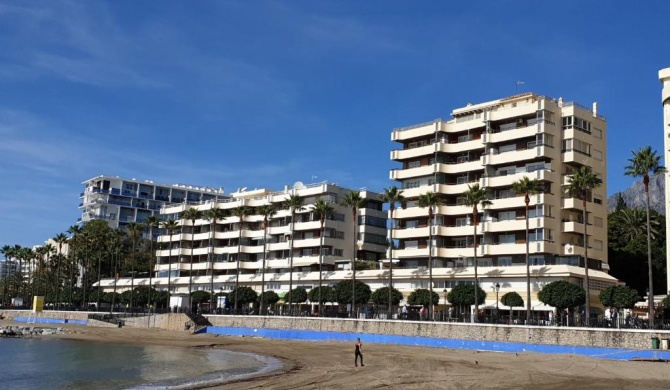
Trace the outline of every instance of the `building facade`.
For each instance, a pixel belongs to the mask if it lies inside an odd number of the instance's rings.
[[[663,86],[662,91],[663,121],[664,157],[666,167],[670,160],[670,68],[666,68],[659,71],[659,79]],[[670,253],[670,183],[670,170],[665,173],[665,200],[666,236],[666,253]],[[669,288],[670,290],[670,272],[668,272],[667,279]],[[670,266],[670,256],[666,260],[666,266]]]
[[[597,112],[597,103],[590,109],[574,103],[528,93],[455,109],[450,120],[438,120],[394,130],[391,138],[401,146],[391,152],[391,159],[401,166],[390,171],[390,178],[396,181],[407,201],[407,208],[395,209],[392,235],[399,248],[393,252],[400,268],[427,269],[429,248],[433,250],[434,268],[473,276],[472,267],[474,262],[473,233],[477,234],[476,252],[481,282],[494,276],[499,279],[509,274],[525,275],[526,223],[524,196],[513,192],[512,184],[523,176],[540,181],[543,192],[531,197],[529,219],[529,243],[531,272],[536,275],[548,269],[564,269],[556,266],[568,266],[574,272],[584,265],[584,225],[581,199],[565,191],[570,175],[581,166],[587,166],[603,180],[602,186],[593,190],[587,199],[588,261],[592,279],[602,278],[606,286],[617,281],[605,274],[607,270],[606,119]],[[492,204],[485,208],[479,207],[478,226],[473,227],[472,208],[464,205],[464,195],[474,183],[485,189]],[[433,223],[433,243],[429,245],[428,209],[418,207],[418,197],[428,192],[435,192],[444,204],[436,208]],[[434,287],[448,289],[449,279],[437,279]],[[591,299],[597,303],[598,283],[591,283]],[[534,285],[531,298],[535,301],[541,285],[540,281]],[[525,285],[517,291],[526,299]],[[579,273],[570,276],[580,281]]]
[[[238,271],[240,286],[251,286],[260,291],[261,275],[265,258],[265,289],[276,291],[280,296],[289,290],[290,277],[293,272],[293,288],[301,286],[309,289],[318,285],[320,262],[326,284],[334,284],[350,275],[351,258],[376,264],[387,249],[386,213],[379,194],[365,190],[358,192],[366,201],[364,206],[358,209],[355,232],[352,209],[341,204],[345,196],[354,190],[323,182],[309,185],[298,183],[292,188],[287,187],[282,191],[271,191],[266,189],[240,190],[223,199],[165,205],[161,210],[162,218],[177,220],[180,227],[171,235],[164,228],[158,240],[162,247],[156,251],[156,261],[152,283],[156,288],[166,289],[169,283],[171,293],[183,294],[188,292],[189,283],[193,284],[193,290],[210,290],[213,284],[215,291],[227,292],[235,288]],[[213,208],[223,210],[225,217],[212,221],[204,215],[194,223],[183,218],[183,212],[193,207],[205,213]],[[334,213],[325,219],[323,237],[320,233],[320,220],[313,210],[315,203],[320,200],[328,202],[334,209]],[[303,200],[303,207],[296,211],[295,221],[291,221],[291,211],[283,206],[291,194]],[[264,217],[259,214],[259,206],[272,205],[276,212],[268,219],[267,236],[264,236]],[[233,209],[247,207],[250,213],[242,219],[233,215]],[[116,280],[118,290],[122,291],[131,285],[130,278]],[[102,280],[106,291],[113,290],[114,280]],[[135,286],[147,285],[149,278],[139,278],[134,281]]]
[[[82,215],[78,222],[84,222],[95,219],[101,219],[107,221],[111,228],[123,228],[128,224],[134,222],[140,223],[152,216],[159,217],[161,208],[166,204],[202,202],[228,198],[223,195],[224,190],[211,188],[177,184],[173,185],[158,185],[149,180],[141,181],[134,179],[125,179],[118,176],[108,176],[102,175],[90,179],[83,182],[84,190],[80,195],[81,202],[78,207],[82,210]]]

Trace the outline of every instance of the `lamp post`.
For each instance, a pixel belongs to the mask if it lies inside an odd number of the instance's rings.
[[[447,304],[447,292],[448,292],[446,288],[443,289],[445,304],[444,316],[442,317],[446,318],[446,315],[448,311]]]
[[[494,285],[496,296],[496,319],[498,318],[499,310],[499,299],[498,297],[500,288],[500,284],[496,282],[495,287]]]

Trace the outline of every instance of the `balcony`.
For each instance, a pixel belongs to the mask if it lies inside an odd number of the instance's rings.
[[[531,123],[525,126],[517,127],[503,131],[493,132],[488,134],[488,142],[495,143],[505,142],[513,140],[522,138],[531,137],[537,134],[537,124]]]
[[[584,224],[578,221],[562,221],[562,232],[567,233],[583,234],[584,230]]]
[[[534,147],[523,150],[519,149],[507,152],[482,156],[482,164],[502,165],[531,160],[546,154],[546,146],[537,146],[539,147]]]
[[[390,171],[390,180],[400,180],[409,178],[418,177],[428,176],[434,174],[435,170],[435,165],[427,165],[419,167],[404,169],[395,169]]]
[[[391,140],[394,141],[410,140],[411,139],[428,135],[433,134],[438,130],[442,128],[442,119],[439,118],[432,121],[400,128],[394,129],[391,135]]]

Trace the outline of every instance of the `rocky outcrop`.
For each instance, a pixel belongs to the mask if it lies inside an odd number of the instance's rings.
[[[29,337],[47,335],[51,335],[71,333],[72,332],[62,328],[47,328],[35,327],[13,326],[6,326],[0,329],[0,337]]]
[[[665,174],[651,176],[649,186],[650,204],[650,208],[659,212],[660,213],[665,214]],[[624,200],[629,208],[645,208],[645,195],[643,182],[641,180],[635,182],[631,187],[621,192]],[[614,211],[617,203],[618,192],[608,198],[608,211]]]

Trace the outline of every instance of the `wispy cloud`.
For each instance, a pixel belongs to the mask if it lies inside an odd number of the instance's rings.
[[[68,81],[96,86],[116,86],[155,87],[165,85],[152,78],[149,73],[133,65],[133,58],[141,53],[142,49],[134,40],[132,35],[120,28],[110,11],[101,3],[68,1],[56,2],[45,1],[16,6],[4,6],[0,11],[0,22],[11,27],[12,34],[4,39],[6,43],[20,54],[0,60],[0,77],[21,79],[48,76],[62,78]]]

